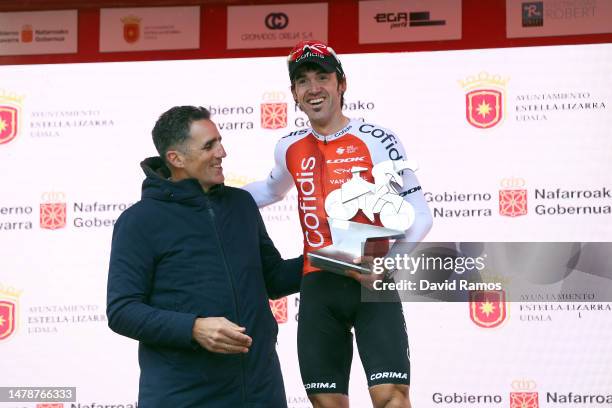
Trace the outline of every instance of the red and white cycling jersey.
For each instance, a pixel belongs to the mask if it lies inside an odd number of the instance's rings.
[[[337,133],[327,136],[319,135],[311,128],[295,131],[282,138],[277,144],[275,151],[275,165],[267,180],[250,184],[244,187],[253,197],[260,208],[282,199],[292,186],[296,185],[298,196],[298,211],[303,233],[304,249],[304,274],[318,270],[311,266],[306,256],[307,252],[325,247],[333,243],[325,209],[325,200],[328,194],[337,189],[352,176],[351,169],[354,165],[368,169],[359,175],[369,182],[374,182],[371,172],[373,165],[389,160],[407,160],[406,154],[400,141],[391,131],[376,125],[352,120]],[[431,216],[417,179],[412,171],[406,170],[402,174],[404,185],[404,199],[414,206],[416,218],[403,240],[409,242],[419,242],[425,235],[431,226]],[[377,215],[373,223],[360,210],[351,221],[382,226]]]

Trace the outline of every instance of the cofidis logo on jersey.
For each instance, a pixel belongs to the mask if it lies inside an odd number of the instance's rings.
[[[486,72],[482,72],[474,76],[469,76],[464,80],[460,80],[459,82],[466,92],[466,118],[469,124],[480,129],[485,129],[493,127],[499,124],[503,119],[505,115],[505,103],[506,86],[508,82],[508,78],[503,78],[499,75],[492,75]]]
[[[16,93],[7,91],[3,89],[0,89],[0,145],[5,144],[13,140],[19,133],[21,129],[20,123],[22,102],[24,97],[16,94]]]

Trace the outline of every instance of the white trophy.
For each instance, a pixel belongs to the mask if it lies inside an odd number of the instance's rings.
[[[403,187],[403,180],[400,172],[407,169],[417,171],[417,165],[414,161],[396,160],[389,160],[375,165],[372,169],[374,183],[369,182],[361,177],[360,173],[368,169],[356,166],[351,169],[352,177],[327,196],[325,203],[333,244],[321,249],[308,253],[312,265],[322,269],[343,274],[349,269],[370,274],[370,268],[353,263],[354,259],[362,256],[362,247],[369,238],[383,238],[394,239],[403,237],[407,229],[414,223],[415,209],[398,194]],[[375,214],[379,214],[383,227],[349,221],[361,210],[370,221],[375,221]]]

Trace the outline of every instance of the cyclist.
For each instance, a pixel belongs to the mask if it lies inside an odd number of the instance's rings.
[[[391,131],[377,125],[349,119],[342,111],[347,83],[341,63],[332,49],[320,41],[299,42],[289,55],[288,66],[292,93],[296,103],[310,120],[311,128],[294,131],[280,140],[275,149],[275,165],[267,179],[245,186],[261,207],[282,199],[292,186],[296,186],[298,194],[298,208],[304,241],[304,253],[332,244],[325,206],[326,196],[352,177],[351,170],[355,165],[368,169],[359,175],[372,184],[372,166],[388,160],[405,160],[406,156],[401,142]],[[362,302],[360,284],[368,280],[355,272],[349,273],[353,278],[320,270],[312,266],[305,257],[300,299],[298,334],[298,355],[304,387],[314,407],[348,407],[348,387],[353,348],[351,327],[355,330],[356,341],[367,378],[370,396],[375,407],[409,407],[410,366],[407,336],[401,302]],[[406,169],[403,173],[403,196],[415,209],[415,219],[402,241],[418,242],[426,235],[432,225],[432,218],[416,177],[412,171]],[[381,226],[378,215],[373,223],[360,210],[350,221]]]

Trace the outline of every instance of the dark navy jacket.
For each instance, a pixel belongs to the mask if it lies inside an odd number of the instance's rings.
[[[269,307],[268,298],[276,298],[299,291],[303,258],[283,261],[267,234],[257,206],[249,193],[240,189],[219,185],[205,193],[194,179],[172,182],[167,180],[168,170],[159,158],[149,158],[141,164],[147,177],[143,184],[142,199],[124,212],[118,219],[114,228],[108,280],[107,309],[109,327],[116,332],[139,341],[140,384],[138,405],[142,408],[226,407],[286,407],[284,387],[275,347],[278,327]],[[209,352],[192,340],[192,328],[196,317],[222,317],[246,328],[246,334],[252,337],[253,343],[248,354],[227,355]]]

